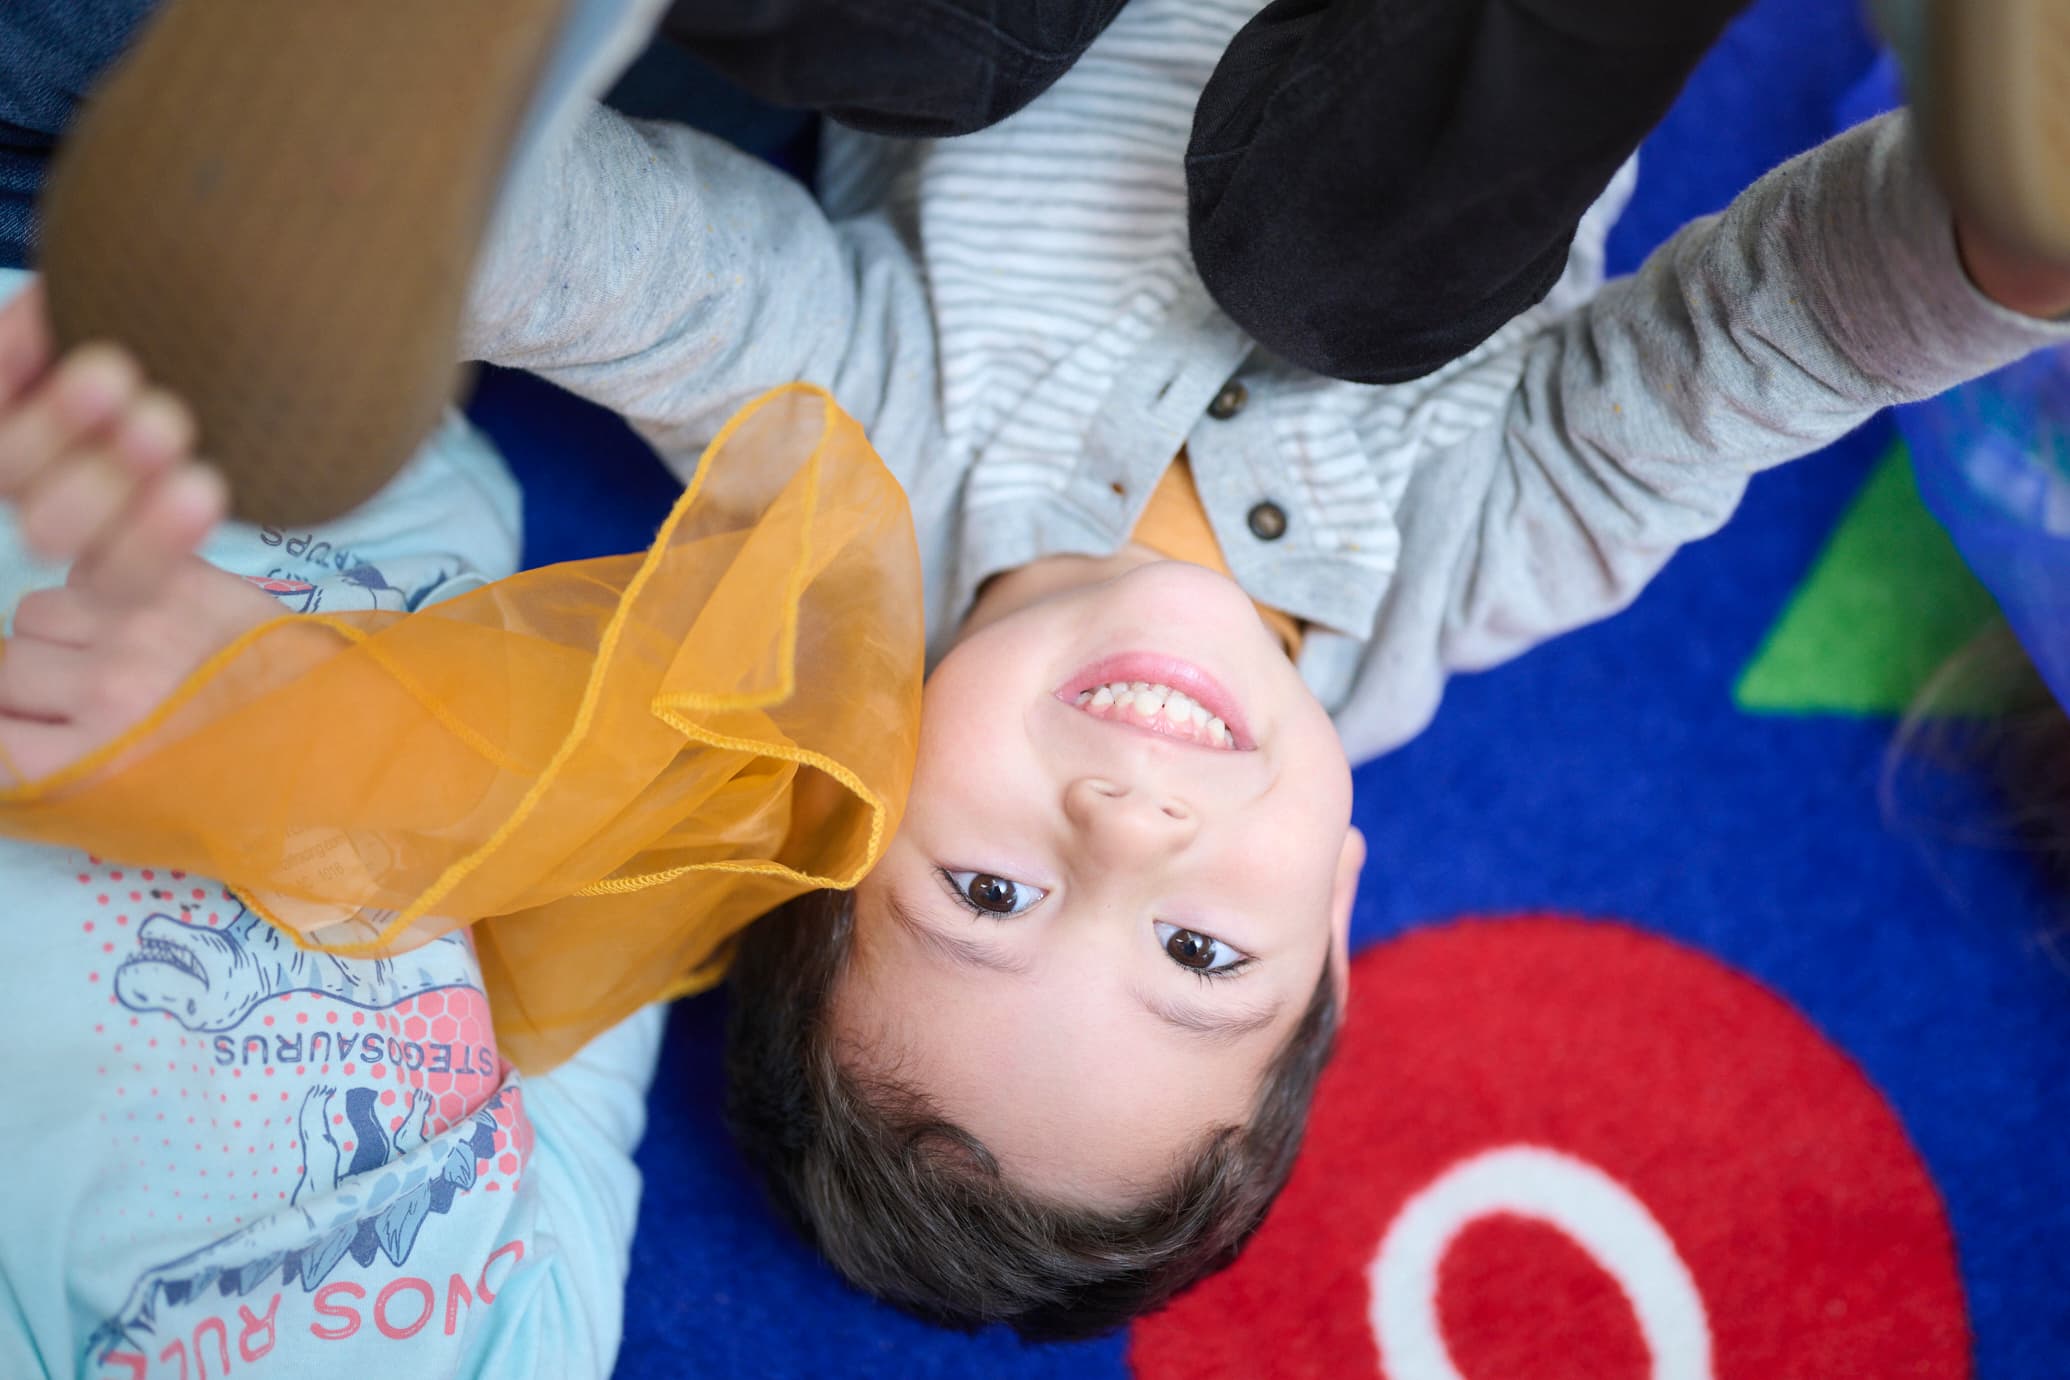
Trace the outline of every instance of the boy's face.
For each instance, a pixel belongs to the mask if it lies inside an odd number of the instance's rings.
[[[901,830],[857,895],[855,949],[832,1008],[847,1063],[923,1090],[944,1116],[982,1140],[1014,1182],[1045,1195],[1105,1207],[1131,1202],[1154,1189],[1213,1128],[1248,1123],[1262,1075],[1305,1011],[1328,962],[1342,981],[1349,914],[1364,843],[1350,825],[1351,773],[1332,724],[1239,587],[1216,572],[1129,552],[1104,560],[1056,559],[997,580],[927,686],[915,783]],[[1174,687],[1203,708],[1108,704],[1097,687],[1114,682]]]

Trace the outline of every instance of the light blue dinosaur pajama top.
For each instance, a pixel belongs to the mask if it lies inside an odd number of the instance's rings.
[[[471,944],[456,934],[390,963],[303,953],[208,878],[127,867],[65,850],[0,840],[7,915],[0,927],[0,1146],[0,1378],[85,1375],[120,1380],[357,1375],[570,1379],[607,1374],[617,1349],[640,1179],[632,1163],[662,1022],[657,1008],[639,1014],[545,1078],[523,1079],[501,1061]],[[518,555],[517,488],[487,444],[455,420],[372,506],[313,531],[229,527],[203,554],[271,591],[288,609],[412,608],[514,572]],[[0,606],[59,575],[28,562],[11,528],[0,527]],[[23,280],[0,272],[0,298]],[[311,734],[348,727],[310,722]]]

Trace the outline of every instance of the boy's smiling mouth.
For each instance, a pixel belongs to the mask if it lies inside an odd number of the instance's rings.
[[[1203,705],[1168,685],[1139,682],[1114,682],[1081,692],[1072,703],[1095,718],[1114,720],[1197,745],[1227,750],[1235,748],[1223,719],[1210,715]]]
[[[1107,658],[1074,674],[1056,693],[1058,699],[1099,720],[1203,748],[1222,751],[1247,751],[1255,748],[1237,703],[1219,683],[1196,667],[1176,659],[1148,654],[1128,654]]]

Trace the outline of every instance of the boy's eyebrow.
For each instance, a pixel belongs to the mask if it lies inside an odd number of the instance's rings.
[[[1273,1023],[1279,1017],[1283,1002],[1273,1002],[1261,1008],[1231,1010],[1224,1012],[1203,1009],[1189,1004],[1175,1003],[1138,991],[1136,996],[1151,1013],[1167,1023],[1187,1033],[1204,1036],[1219,1042],[1233,1042]]]
[[[983,944],[942,932],[924,921],[895,893],[887,890],[885,900],[892,915],[914,938],[938,954],[961,966],[1014,974],[1024,974],[1030,968],[1026,960],[998,952]]]

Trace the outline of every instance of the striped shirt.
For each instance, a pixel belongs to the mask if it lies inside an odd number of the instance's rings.
[[[1600,284],[1603,240],[1636,179],[1627,166],[1583,226],[1559,290],[1544,304],[1438,375],[1403,386],[1373,387],[1326,380],[1268,360],[1216,309],[1191,265],[1184,158],[1197,98],[1233,36],[1259,8],[1248,0],[1135,0],[1054,87],[1014,117],[973,135],[920,145],[828,127],[820,180],[820,199],[834,217],[885,216],[919,257],[934,313],[945,443],[970,463],[964,525],[983,528],[958,572],[951,603],[962,609],[986,576],[1058,549],[1102,553],[1133,528],[1165,467],[1189,438],[1227,456],[1229,429],[1205,411],[1233,378],[1258,418],[1245,427],[1240,465],[1195,461],[1219,541],[1256,599],[1362,641],[1399,555],[1394,514],[1417,460],[1492,422],[1514,391],[1521,363],[1513,344]],[[1085,531],[1031,544],[997,540],[999,513],[1060,503],[1084,511]],[[1268,504],[1286,519],[1269,540],[1253,532],[1250,514]],[[1297,551],[1313,576],[1294,579],[1280,551]]]

